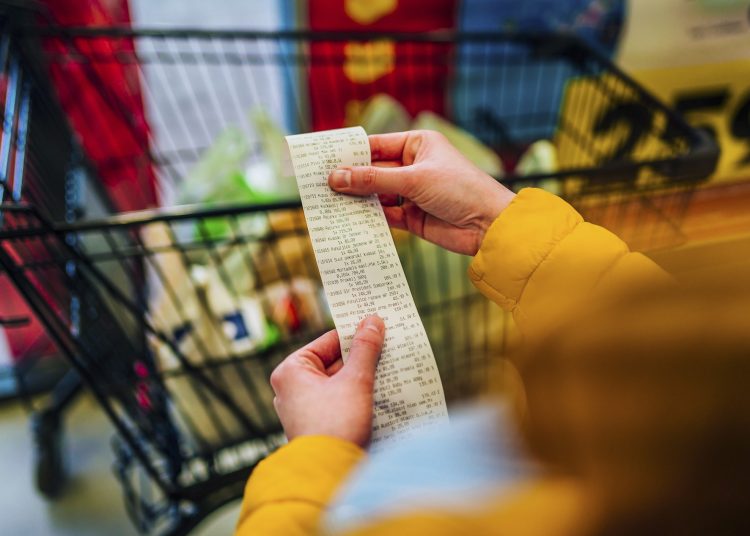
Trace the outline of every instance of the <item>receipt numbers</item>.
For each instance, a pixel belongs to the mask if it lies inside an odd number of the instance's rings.
[[[386,339],[376,375],[373,433],[373,444],[397,435],[401,436],[447,419],[447,412],[442,386],[432,350],[409,289],[378,198],[374,195],[366,198],[345,196],[332,191],[327,184],[327,175],[338,166],[370,165],[370,151],[367,137],[362,127],[356,127],[286,137],[314,251],[333,318],[341,339],[342,354],[346,360],[357,323],[367,315],[377,313],[384,319],[386,326]]]

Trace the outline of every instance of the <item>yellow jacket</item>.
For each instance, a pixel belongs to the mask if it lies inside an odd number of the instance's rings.
[[[667,278],[661,269],[643,255],[630,252],[623,242],[605,229],[585,222],[573,208],[561,199],[538,189],[523,189],[493,223],[469,269],[469,278],[484,295],[512,313],[522,335],[529,338],[557,328],[580,302],[594,300],[593,295],[611,292],[639,278],[651,280]],[[262,534],[297,535],[316,533],[319,520],[331,498],[353,468],[367,454],[357,446],[331,437],[312,436],[297,438],[261,462],[248,481],[237,530],[239,536]],[[511,498],[488,499],[486,507],[469,516],[459,516],[442,512],[422,512],[383,521],[356,534],[472,534],[495,533],[528,534],[574,533],[581,518],[581,490],[573,478],[550,477],[520,490]]]

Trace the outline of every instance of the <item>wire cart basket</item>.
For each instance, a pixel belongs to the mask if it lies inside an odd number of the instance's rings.
[[[338,95],[304,84],[309,71],[344,63],[342,43],[396,42],[395,63],[412,67],[398,82],[398,90],[419,103],[420,77],[431,69],[446,69],[445,87],[459,83],[452,66],[460,65],[481,96],[453,98],[444,115],[511,162],[535,139],[554,135],[561,164],[555,172],[498,177],[512,186],[541,185],[556,190],[597,221],[637,222],[638,239],[678,234],[680,218],[696,185],[714,170],[716,148],[597,52],[569,36],[543,35],[431,33],[418,35],[78,28],[29,24],[5,27],[0,53],[5,111],[0,152],[2,201],[0,237],[0,268],[16,286],[114,425],[115,472],[123,487],[126,506],[138,530],[147,533],[185,534],[214,509],[240,496],[252,467],[283,442],[267,377],[283,356],[331,327],[299,202],[295,199],[236,204],[187,205],[118,214],[93,220],[71,221],[48,209],[55,194],[53,178],[69,171],[69,154],[80,150],[80,143],[60,111],[60,101],[49,81],[48,70],[73,65],[84,70],[115,116],[126,113],[97,77],[99,65],[135,65],[149,107],[150,133],[139,161],[114,156],[107,167],[152,165],[165,198],[173,199],[219,135],[233,124],[252,133],[244,117],[253,107],[287,112],[290,129],[305,131],[311,127],[311,111],[369,96],[367,87],[337,87]],[[449,402],[469,397],[483,387],[490,357],[502,354],[507,340],[507,317],[472,290],[464,274],[468,260],[397,233],[395,241],[436,356]],[[567,103],[519,96],[514,114],[500,116],[490,108],[520,78],[543,96],[545,87],[563,87],[571,77],[585,83]],[[606,104],[590,132],[575,123]],[[105,164],[84,162],[85,172],[95,177]],[[601,141],[596,131],[626,131]],[[93,115],[88,119],[104,132],[109,127]],[[261,141],[253,137],[250,154],[260,151]],[[52,149],[67,153],[51,159]],[[372,55],[359,61],[378,63]]]

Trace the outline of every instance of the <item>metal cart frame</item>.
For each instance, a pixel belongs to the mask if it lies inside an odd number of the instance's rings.
[[[277,65],[292,78],[318,61],[334,63],[343,61],[335,46],[328,57],[310,56],[309,44],[390,40],[411,50],[406,60],[428,64],[455,59],[455,48],[474,44],[481,53],[465,56],[487,71],[502,67],[502,60],[527,62],[532,74],[536,62],[560,62],[581,77],[587,77],[607,98],[618,100],[659,119],[640,127],[656,149],[644,158],[628,147],[610,147],[606,155],[593,155],[596,165],[570,165],[555,173],[502,179],[511,185],[557,181],[568,198],[579,207],[596,198],[593,208],[624,214],[621,203],[636,201],[640,210],[652,206],[656,221],[675,229],[695,187],[716,167],[717,147],[600,54],[571,36],[439,32],[426,34],[164,30],[117,28],[64,28],[28,23],[6,27],[6,47],[0,66],[5,75],[20,68],[21,78],[14,82],[28,97],[29,111],[7,101],[0,162],[4,170],[0,236],[0,267],[19,289],[117,429],[115,471],[122,484],[130,514],[140,531],[183,535],[216,508],[241,495],[245,480],[257,463],[283,441],[272,408],[263,401],[263,383],[278,360],[327,326],[315,322],[295,332],[284,333],[274,344],[242,353],[212,349],[187,352],[154,316],[153,279],[182,316],[190,318],[188,296],[199,304],[201,291],[188,277],[181,293],[169,286],[175,282],[161,267],[163,257],[172,254],[186,272],[198,263],[210,267],[235,304],[244,299],[227,267],[227,257],[235,250],[243,256],[249,272],[260,274],[259,263],[270,262],[274,276],[265,281],[259,275],[250,290],[259,296],[271,281],[291,285],[294,276],[315,280],[318,271],[308,250],[302,252],[296,274],[278,245],[285,239],[305,241],[306,231],[297,201],[236,206],[186,207],[122,214],[94,221],[73,222],[45,212],[48,180],[55,173],[64,173],[67,162],[45,171],[43,148],[35,138],[35,123],[49,113],[62,115],[39,62],[79,61],[86,65],[99,61],[135,62],[139,66],[162,62],[176,66],[207,63],[222,71],[260,63]],[[507,318],[484,302],[461,276],[467,262],[403,237],[397,243],[417,303],[433,341],[449,399],[460,399],[480,390],[488,357],[503,352]],[[192,399],[215,411],[214,420],[241,429],[242,438],[218,431],[209,438],[180,403],[185,392],[175,386],[175,377],[193,390]],[[151,161],[164,176],[175,175],[201,155],[196,145],[167,154],[150,151]],[[116,53],[104,58],[79,53],[87,41],[123,38],[149,43],[152,48]],[[507,128],[480,121],[470,125],[486,142],[514,146]],[[68,47],[69,54],[40,55],[42,40],[53,40]],[[243,402],[221,371],[231,369],[250,397]],[[168,238],[158,246],[145,240],[143,232],[160,227]],[[586,132],[576,132],[582,151],[595,152]],[[165,352],[180,365],[168,369],[159,353]],[[306,125],[305,111],[299,108],[300,125]],[[263,302],[262,309],[271,316],[272,304]],[[268,43],[268,49],[252,48],[252,43]],[[564,129],[557,115],[547,119]],[[210,225],[219,221],[223,230],[217,233]],[[71,136],[64,121],[61,136]]]

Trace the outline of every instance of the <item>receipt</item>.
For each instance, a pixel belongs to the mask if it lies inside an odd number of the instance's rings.
[[[386,338],[376,374],[374,400],[373,444],[393,437],[412,433],[417,429],[447,420],[447,411],[442,385],[429,341],[413,300],[380,203],[376,195],[365,197],[346,196],[332,191],[326,182],[329,172],[339,166],[371,165],[368,137],[361,127],[287,136],[287,141],[313,248],[332,315],[340,337],[343,360],[347,358],[356,326],[367,315],[377,313],[386,323]]]

